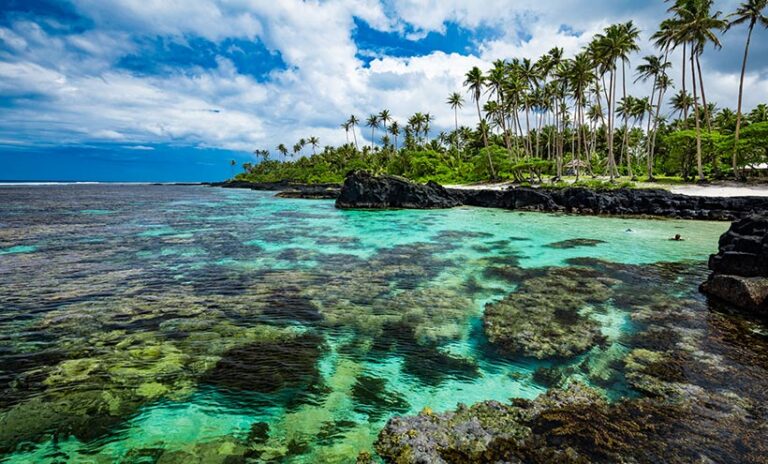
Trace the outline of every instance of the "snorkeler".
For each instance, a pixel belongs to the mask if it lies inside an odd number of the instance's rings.
[[[669,240],[674,241],[682,241],[684,240],[681,236],[680,234],[676,234],[674,237],[669,239]]]

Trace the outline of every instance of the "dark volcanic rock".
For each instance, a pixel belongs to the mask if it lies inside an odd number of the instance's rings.
[[[265,191],[271,191],[284,192],[278,196],[289,198],[309,198],[334,199],[339,195],[340,185],[335,183],[317,184],[303,184],[286,181],[274,182],[254,182],[234,180],[223,182],[208,183],[209,186],[227,188],[238,188]]]
[[[504,191],[482,190],[447,189],[433,182],[418,184],[395,176],[374,176],[362,171],[355,171],[348,175],[336,204],[340,208],[447,208],[461,205],[529,211],[539,211],[613,215],[641,215],[710,220],[732,220],[768,209],[768,198],[756,197],[698,197],[676,194],[660,189],[640,189],[594,190],[583,188],[549,189],[535,188],[510,188]]]
[[[337,208],[364,208],[368,209],[395,208],[427,209],[432,208],[448,208],[458,206],[462,203],[456,196],[443,187],[436,183],[418,184],[403,178],[388,175],[380,176],[375,176],[363,171],[355,171],[346,178],[339,197],[336,202]]]
[[[726,301],[740,308],[762,315],[768,315],[768,215],[755,215],[734,222],[729,230],[721,236],[719,243],[719,252],[709,258],[709,267],[712,273],[707,281],[701,287],[701,291]]]

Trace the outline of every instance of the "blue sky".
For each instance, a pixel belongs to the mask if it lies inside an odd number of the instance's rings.
[[[664,1],[626,0],[509,0],[329,0],[323,1],[263,0],[2,0],[0,12],[0,179],[175,181],[217,180],[230,176],[229,160],[254,161],[252,150],[284,143],[290,146],[302,137],[319,136],[322,145],[343,143],[345,135],[338,125],[352,113],[362,117],[387,107],[401,121],[417,110],[436,115],[436,130],[452,127],[453,114],[444,102],[448,93],[460,89],[465,71],[475,65],[486,69],[495,58],[537,57],[557,45],[570,55],[609,23],[633,19],[644,32],[643,55],[651,51],[645,40],[666,12]],[[738,28],[724,37],[724,50],[704,55],[709,100],[734,107],[744,32]],[[745,96],[747,108],[768,94],[768,32],[756,30]],[[469,104],[459,116],[464,123],[473,124],[473,110]],[[737,2],[722,0],[715,7],[729,13]],[[647,90],[637,84],[630,91],[641,95]]]

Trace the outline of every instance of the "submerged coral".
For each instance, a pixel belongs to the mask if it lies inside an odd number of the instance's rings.
[[[501,301],[487,304],[484,317],[485,330],[490,342],[513,354],[521,354],[541,359],[553,357],[567,357],[582,353],[604,340],[598,322],[590,316],[591,305],[606,303],[611,294],[611,287],[617,283],[592,269],[584,267],[552,268],[543,275],[524,280],[518,289]]]

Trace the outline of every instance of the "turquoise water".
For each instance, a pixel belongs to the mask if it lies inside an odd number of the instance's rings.
[[[359,451],[370,450],[379,430],[391,415],[453,409],[460,403],[535,397],[549,388],[535,373],[550,366],[607,366],[628,352],[633,325],[631,304],[619,303],[581,309],[598,326],[606,342],[585,352],[565,358],[534,358],[503,352],[490,345],[483,331],[483,307],[515,292],[521,282],[502,277],[503,272],[530,273],[546,268],[571,266],[576,258],[594,258],[614,263],[655,266],[659,263],[684,263],[703,279],[707,256],[714,251],[727,223],[586,217],[467,208],[433,211],[340,211],[329,201],[275,199],[271,193],[198,187],[142,186],[60,186],[0,188],[0,390],[0,448],[7,462],[191,462],[190,458],[214,463],[235,456],[261,462],[353,462]],[[618,374],[599,384],[585,369],[572,369],[570,376],[594,385],[612,399],[635,395]],[[670,294],[695,291],[694,284],[671,282],[648,290]],[[669,241],[678,232],[685,241]]]

